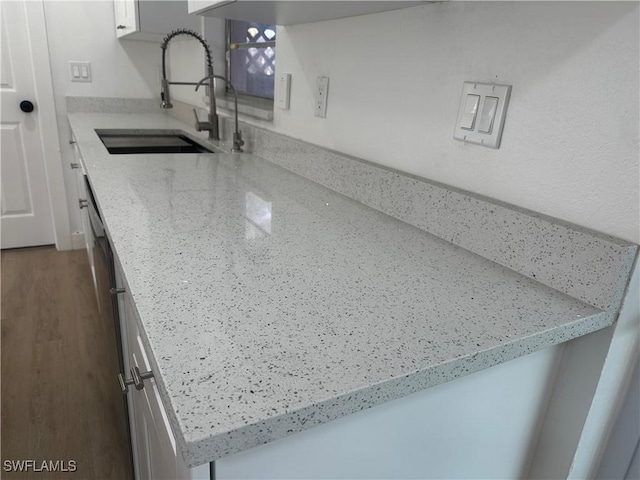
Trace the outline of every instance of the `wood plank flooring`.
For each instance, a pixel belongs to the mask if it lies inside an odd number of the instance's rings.
[[[99,316],[85,250],[58,252],[52,247],[1,251],[1,442],[2,458],[1,477],[8,479],[128,479],[132,478],[126,435],[122,397],[115,376],[118,370],[113,325]],[[76,460],[76,472],[8,472],[4,470],[5,460],[23,460],[34,459],[39,466],[43,460]]]

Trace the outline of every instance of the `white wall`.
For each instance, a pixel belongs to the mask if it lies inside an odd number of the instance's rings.
[[[638,2],[444,2],[379,14],[278,29],[277,70],[292,74],[291,111],[276,110],[274,126],[277,131],[362,158],[528,208],[640,243],[639,222],[639,9]],[[500,150],[455,142],[452,137],[462,86],[465,80],[511,84],[513,89]],[[318,75],[330,76],[327,119],[313,117],[313,89]]]
[[[45,4],[46,17],[52,68],[57,94],[80,96],[147,98],[158,96],[155,66],[161,64],[161,50],[158,42],[124,40],[118,41],[115,36],[114,6],[112,1],[67,1],[47,0]],[[92,83],[71,82],[69,78],[68,65],[69,60],[91,61],[93,79]]]
[[[71,227],[71,231],[82,231],[77,202],[75,171],[70,170],[69,163],[73,161],[73,152],[68,143],[70,136],[64,95],[100,97],[149,98],[160,96],[156,82],[156,66],[161,64],[161,50],[158,43],[127,40],[118,41],[115,36],[114,9],[112,1],[70,1],[44,0],[53,84],[58,121],[61,151],[64,168]],[[70,60],[91,62],[93,81],[89,83],[70,82],[68,64]]]

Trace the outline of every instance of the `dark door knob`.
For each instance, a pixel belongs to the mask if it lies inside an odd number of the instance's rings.
[[[34,109],[34,105],[31,101],[25,100],[23,100],[20,104],[20,109],[24,112],[29,113],[33,111]]]

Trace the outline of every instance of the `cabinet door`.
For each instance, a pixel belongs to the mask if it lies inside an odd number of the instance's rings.
[[[84,168],[82,166],[82,161],[77,148],[74,143],[75,157],[75,163],[81,166],[80,168],[76,168],[76,177],[80,212],[82,229],[84,237],[84,242],[92,277],[96,299],[98,299],[97,281],[95,264],[93,248],[94,248],[94,239],[90,224],[88,209],[81,206],[83,201],[88,201],[88,194],[86,189]]]
[[[139,31],[138,22],[138,13],[137,9],[138,7],[137,0],[114,0],[115,12],[115,22],[116,34],[118,38]]]
[[[144,389],[138,390],[129,386],[129,412],[136,478],[140,480],[157,479],[210,480],[209,464],[188,468],[177,451],[175,441],[155,380],[151,378],[144,381]],[[151,367],[136,322],[136,312],[129,294],[125,293],[122,297],[121,308],[123,320],[126,324],[126,335],[123,333],[123,341],[128,344],[124,347],[127,357],[124,368],[138,367],[141,372],[150,371]],[[120,269],[116,269],[116,278],[121,277]]]
[[[115,6],[115,17],[117,37],[138,40],[158,41],[173,30],[180,28],[185,28],[201,32],[201,17],[189,15],[187,8],[187,0],[114,0]]]
[[[175,479],[177,468],[175,442],[154,379],[146,379],[142,390],[137,390],[130,385],[129,392],[129,400],[133,406],[133,413],[131,429],[135,431],[135,440],[134,449],[137,455],[138,478],[142,480],[153,479]],[[135,311],[132,305],[130,296],[125,293],[125,313],[127,321],[127,336],[129,355],[129,362],[132,367],[137,366],[142,373],[151,370],[137,326],[135,316]]]

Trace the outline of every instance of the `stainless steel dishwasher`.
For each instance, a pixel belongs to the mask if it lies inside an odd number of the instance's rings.
[[[100,329],[103,335],[108,357],[103,360],[113,368],[113,375],[109,377],[114,380],[107,385],[113,386],[113,392],[109,391],[109,396],[113,393],[112,412],[119,436],[119,440],[127,450],[131,464],[131,472],[133,472],[133,461],[130,429],[127,396],[122,394],[118,384],[115,380],[118,374],[125,375],[121,325],[119,314],[117,295],[120,291],[116,285],[116,279],[113,250],[105,229],[102,220],[92,188],[85,175],[89,221],[91,232],[86,233],[92,235],[94,244],[93,252],[95,267],[100,325]]]

